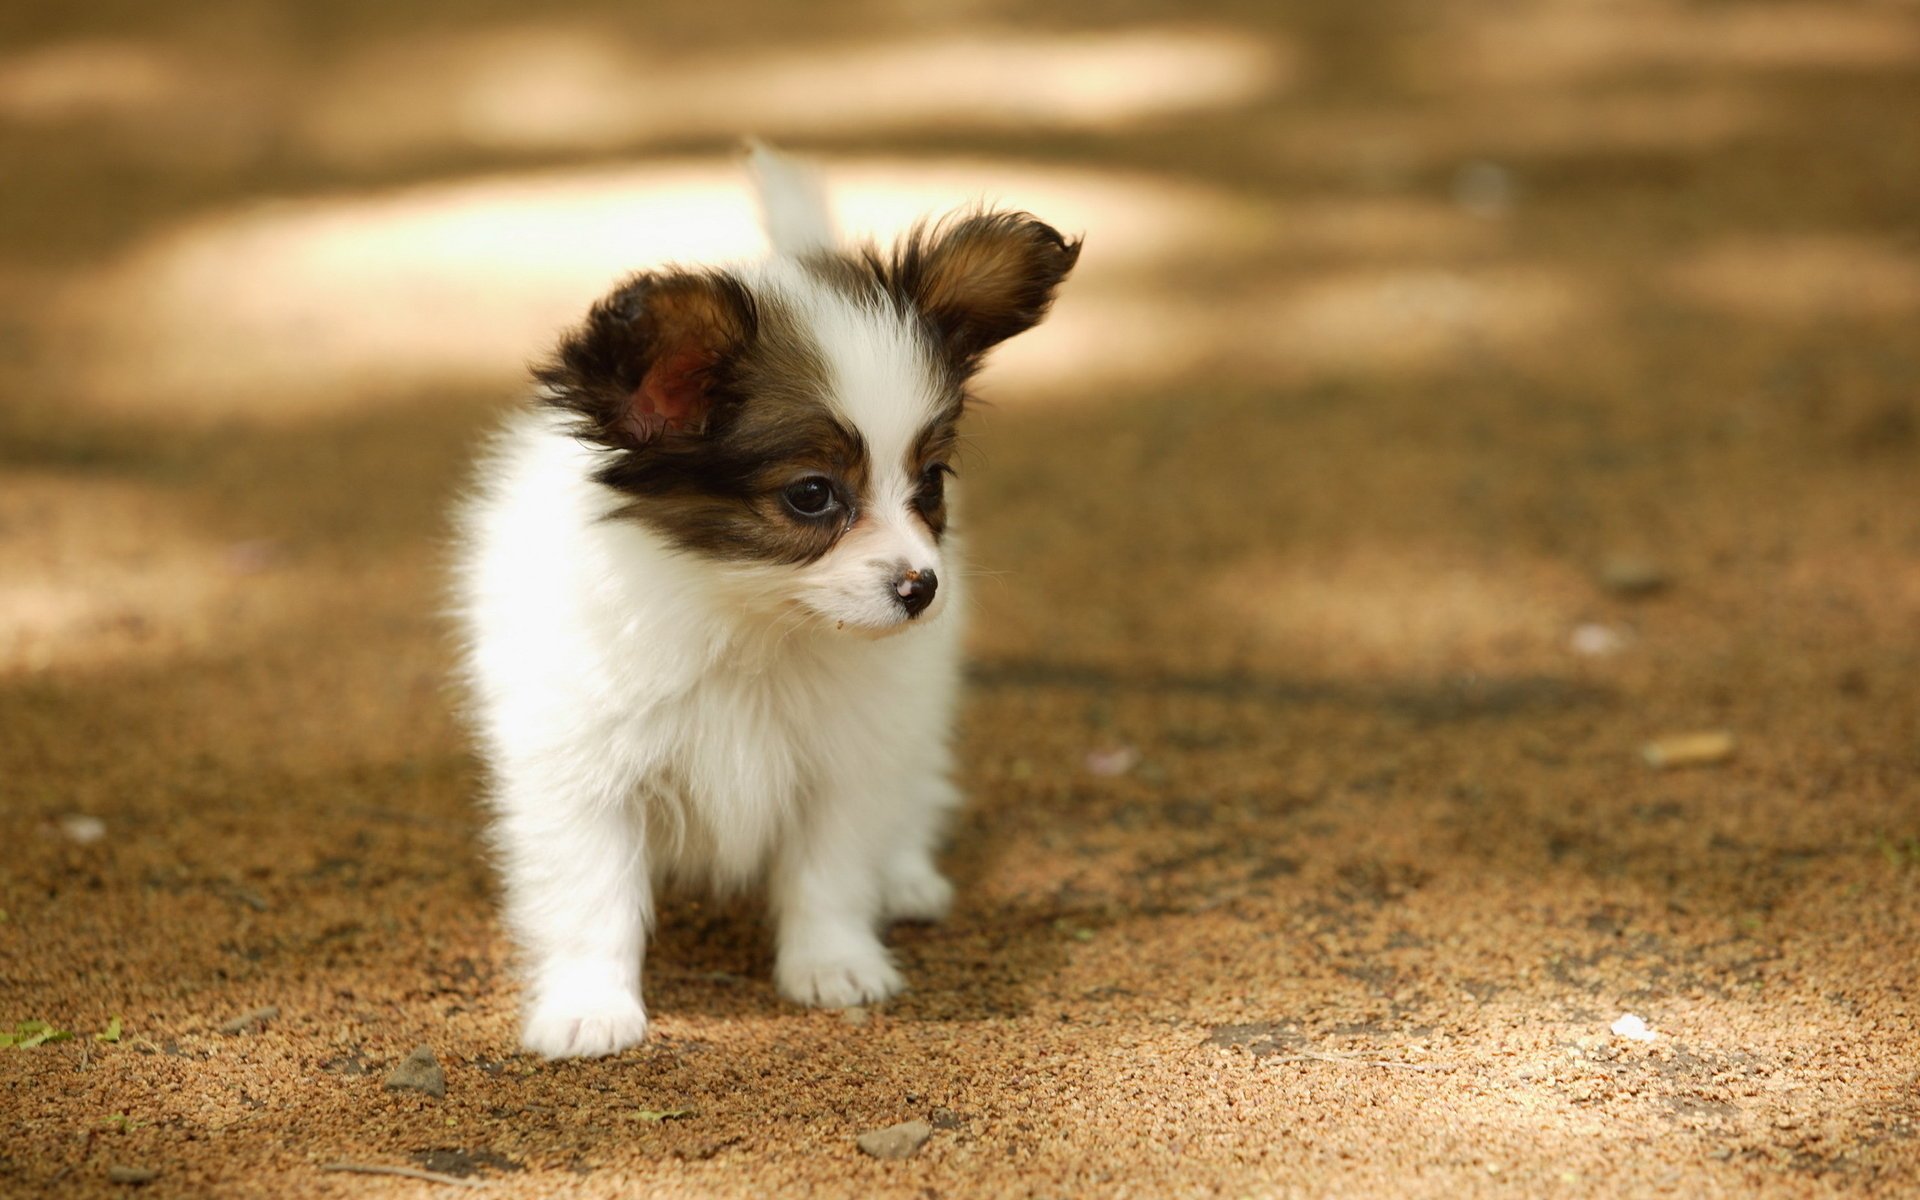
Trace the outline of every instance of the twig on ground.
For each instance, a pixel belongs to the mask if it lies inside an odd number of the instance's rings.
[[[323,1164],[318,1168],[322,1171],[398,1176],[453,1186],[473,1188],[486,1188],[492,1186],[488,1181],[471,1179],[409,1167],[341,1162]]]
[[[1450,1064],[1423,1064],[1400,1061],[1367,1059],[1323,1052],[1307,1052],[1284,1056],[1265,1056],[1264,1061],[1283,1062],[1303,1062],[1310,1061],[1359,1066],[1367,1066],[1416,1071],[1445,1071],[1454,1069]]]

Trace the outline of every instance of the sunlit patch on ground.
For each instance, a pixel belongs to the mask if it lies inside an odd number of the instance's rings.
[[[94,666],[207,643],[214,628],[216,603],[250,572],[259,551],[226,550],[206,538],[155,488],[131,483],[87,481],[9,470],[0,500],[0,676],[26,670]]]
[[[1250,333],[1276,362],[1303,361],[1326,366],[1390,370],[1429,365],[1465,354],[1511,352],[1548,338],[1593,313],[1593,295],[1581,291],[1572,280],[1538,268],[1488,271],[1374,271],[1335,275],[1311,282],[1296,292],[1277,295],[1247,312],[1255,327]]]
[[[1269,235],[1282,262],[1312,261],[1335,257],[1344,262],[1375,260],[1403,264],[1410,258],[1496,250],[1500,244],[1494,231],[1446,202],[1429,198],[1346,196],[1335,199],[1297,200],[1273,208]],[[1263,248],[1258,244],[1238,243],[1239,252]],[[1239,239],[1239,231],[1226,230],[1222,236]]]
[[[1920,17],[1908,7],[1891,4],[1838,6],[1797,3],[1696,6],[1635,0],[1618,3],[1535,4],[1457,26],[1453,31],[1437,35],[1421,54],[1424,70],[1436,77],[1494,85],[1563,89],[1573,81],[1591,81],[1662,69],[1812,70],[1885,68],[1920,62]]]
[[[388,632],[437,607],[419,602],[439,585],[441,564],[429,537],[411,539],[394,554],[362,544],[346,564],[314,549],[313,521],[289,516],[285,497],[256,496],[246,512],[213,515],[205,502],[205,481],[234,467],[202,467],[190,482],[131,480],[85,471],[0,469],[0,681],[26,674],[71,679],[182,662],[244,660],[263,645],[281,644],[293,628],[311,630],[346,613],[384,623]],[[414,688],[423,671],[430,696],[444,688],[443,642],[417,636],[400,651],[371,638],[323,651],[311,642],[304,674],[351,670],[355,658],[403,655],[410,661],[382,680],[390,686],[377,695],[364,690],[297,730],[284,725],[259,729],[262,753],[283,761],[293,743],[318,747],[325,758],[342,737],[368,735],[406,741],[383,704],[409,704],[386,693]],[[381,503],[405,503],[395,493]]]
[[[627,271],[670,261],[709,262],[764,252],[745,182],[737,163],[721,161],[464,182],[381,196],[260,206],[164,233],[68,296],[67,327],[92,394],[127,405],[276,416],[380,403],[397,391],[444,382],[506,387],[594,297]],[[848,230],[890,236],[921,217],[988,199],[1029,208],[1069,231],[1094,230],[1080,277],[1096,287],[1101,279],[1195,255],[1241,253],[1268,237],[1264,209],[1220,192],[1151,177],[1022,167],[990,162],[868,163],[829,164],[839,209]]]
[[[1741,317],[1809,324],[1840,318],[1869,318],[1898,316],[1920,310],[1920,258],[1897,245],[1871,238],[1836,235],[1808,235],[1788,238],[1734,240],[1707,247],[1677,263],[1669,274],[1669,285],[1683,298]]]
[[[724,160],[477,180],[377,196],[261,205],[163,233],[67,295],[58,343],[72,345],[86,395],[118,407],[240,413],[271,419],[385,403],[410,390],[449,384],[511,391],[525,365],[614,280],[628,271],[671,261],[710,263],[764,252],[739,164]],[[1592,307],[1592,296],[1544,269],[1408,267],[1498,248],[1492,228],[1446,202],[1388,198],[1276,205],[1162,177],[977,162],[828,162],[840,219],[851,233],[886,239],[925,216],[985,200],[1023,207],[1091,240],[1047,335],[1011,343],[992,369],[1005,393],[1093,394],[1115,383],[1153,386],[1210,362],[1257,373],[1303,367],[1371,372],[1429,366],[1463,352],[1509,352],[1550,338]],[[1263,260],[1294,279],[1245,291],[1218,282]]]
[[[298,73],[269,57],[252,57],[230,46],[189,49],[148,40],[86,40],[53,42],[7,54],[0,45],[0,154],[8,142],[25,151],[16,168],[29,196],[73,170],[69,155],[109,162],[119,187],[129,170],[231,170],[277,151],[284,140],[276,128]]]
[[[1157,117],[1232,106],[1283,88],[1298,74],[1297,51],[1275,40],[1206,29],[1142,28],[1054,35],[978,32],[925,38],[701,56],[661,54],[607,29],[556,25],[489,31],[458,40],[379,48],[321,83],[321,100],[303,122],[303,137],[325,158],[374,161],[452,144],[516,150],[601,149],[667,138],[801,135],[939,128],[1114,128]]]
[[[1263,557],[1214,573],[1203,589],[1214,610],[1281,652],[1292,668],[1353,678],[1401,678],[1460,671],[1499,673],[1523,669],[1557,653],[1590,590],[1576,573],[1554,564],[1520,558],[1494,561],[1451,557],[1428,546],[1359,546],[1332,556]]]
[[[1372,377],[1435,369],[1471,356],[1510,357],[1551,345],[1578,322],[1604,316],[1595,288],[1577,289],[1568,278],[1539,269],[1481,271],[1373,269],[1315,273],[1292,285],[1271,285],[1248,293],[1110,288],[1058,305],[1044,336],[1009,343],[989,366],[987,376],[1017,396],[1044,394],[1050,398],[1097,397],[1101,388],[1159,386],[1190,381],[1202,368],[1221,378],[1285,381],[1329,373]]]

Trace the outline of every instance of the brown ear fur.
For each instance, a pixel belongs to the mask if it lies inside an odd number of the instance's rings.
[[[582,436],[616,449],[637,449],[670,433],[703,431],[714,401],[724,386],[728,362],[752,339],[757,319],[751,296],[739,282],[724,274],[676,272],[636,275],[592,307],[585,323],[563,340],[554,359],[534,371],[550,403],[579,415]]]
[[[1077,261],[1082,240],[1067,241],[1058,231],[1025,213],[974,213],[945,221],[931,229],[917,228],[896,247],[890,264],[875,264],[892,291],[921,311],[962,373],[974,370],[987,349],[1035,325],[1045,314],[1059,285]]]

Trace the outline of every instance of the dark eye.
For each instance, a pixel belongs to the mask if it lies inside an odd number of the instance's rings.
[[[833,508],[836,502],[831,482],[824,477],[812,475],[787,486],[783,492],[783,499],[790,509],[802,516],[815,517],[825,514]]]
[[[917,499],[922,508],[929,509],[937,508],[943,501],[945,477],[954,473],[952,468],[944,463],[933,463],[925,469],[921,480]]]

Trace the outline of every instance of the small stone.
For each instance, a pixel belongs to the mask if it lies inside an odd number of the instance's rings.
[[[137,1186],[147,1184],[158,1177],[159,1172],[155,1169],[114,1165],[108,1168],[107,1175],[109,1182]]]
[[[1600,581],[1607,590],[1623,596],[1646,596],[1662,591],[1670,585],[1671,579],[1666,570],[1657,563],[1640,557],[1623,555],[1610,558],[1603,563],[1600,570]]]
[[[1732,758],[1736,748],[1736,740],[1730,731],[1712,730],[1665,736],[1646,743],[1641,748],[1641,756],[1649,766],[1659,770],[1718,764]]]
[[[870,1010],[863,1006],[856,1005],[841,1009],[839,1015],[842,1022],[850,1026],[859,1027],[867,1026],[871,1019]]]
[[[236,1035],[250,1030],[266,1022],[277,1019],[280,1015],[280,1009],[274,1005],[269,1005],[257,1009],[228,1021],[219,1027],[223,1034]]]
[[[430,1046],[424,1044],[418,1047],[387,1076],[384,1085],[388,1091],[414,1090],[438,1097],[445,1097],[445,1075]]]
[[[70,840],[81,845],[93,844],[103,839],[106,833],[105,823],[98,818],[83,814],[69,814],[60,817],[58,823],[62,833]]]
[[[1093,775],[1110,778],[1125,775],[1135,767],[1140,760],[1139,752],[1131,745],[1118,745],[1112,747],[1090,751],[1085,757],[1086,767]]]
[[[1649,1042],[1656,1040],[1658,1035],[1647,1026],[1643,1018],[1631,1013],[1624,1013],[1610,1025],[1610,1032],[1619,1037],[1634,1041]]]
[[[1575,627],[1569,638],[1569,647],[1574,653],[1584,657],[1608,657],[1618,654],[1627,647],[1629,640],[1626,634],[1608,626],[1596,623],[1586,623]]]
[[[913,1120],[859,1135],[856,1143],[864,1153],[879,1159],[896,1160],[911,1157],[921,1149],[932,1135],[932,1126],[923,1120]]]

